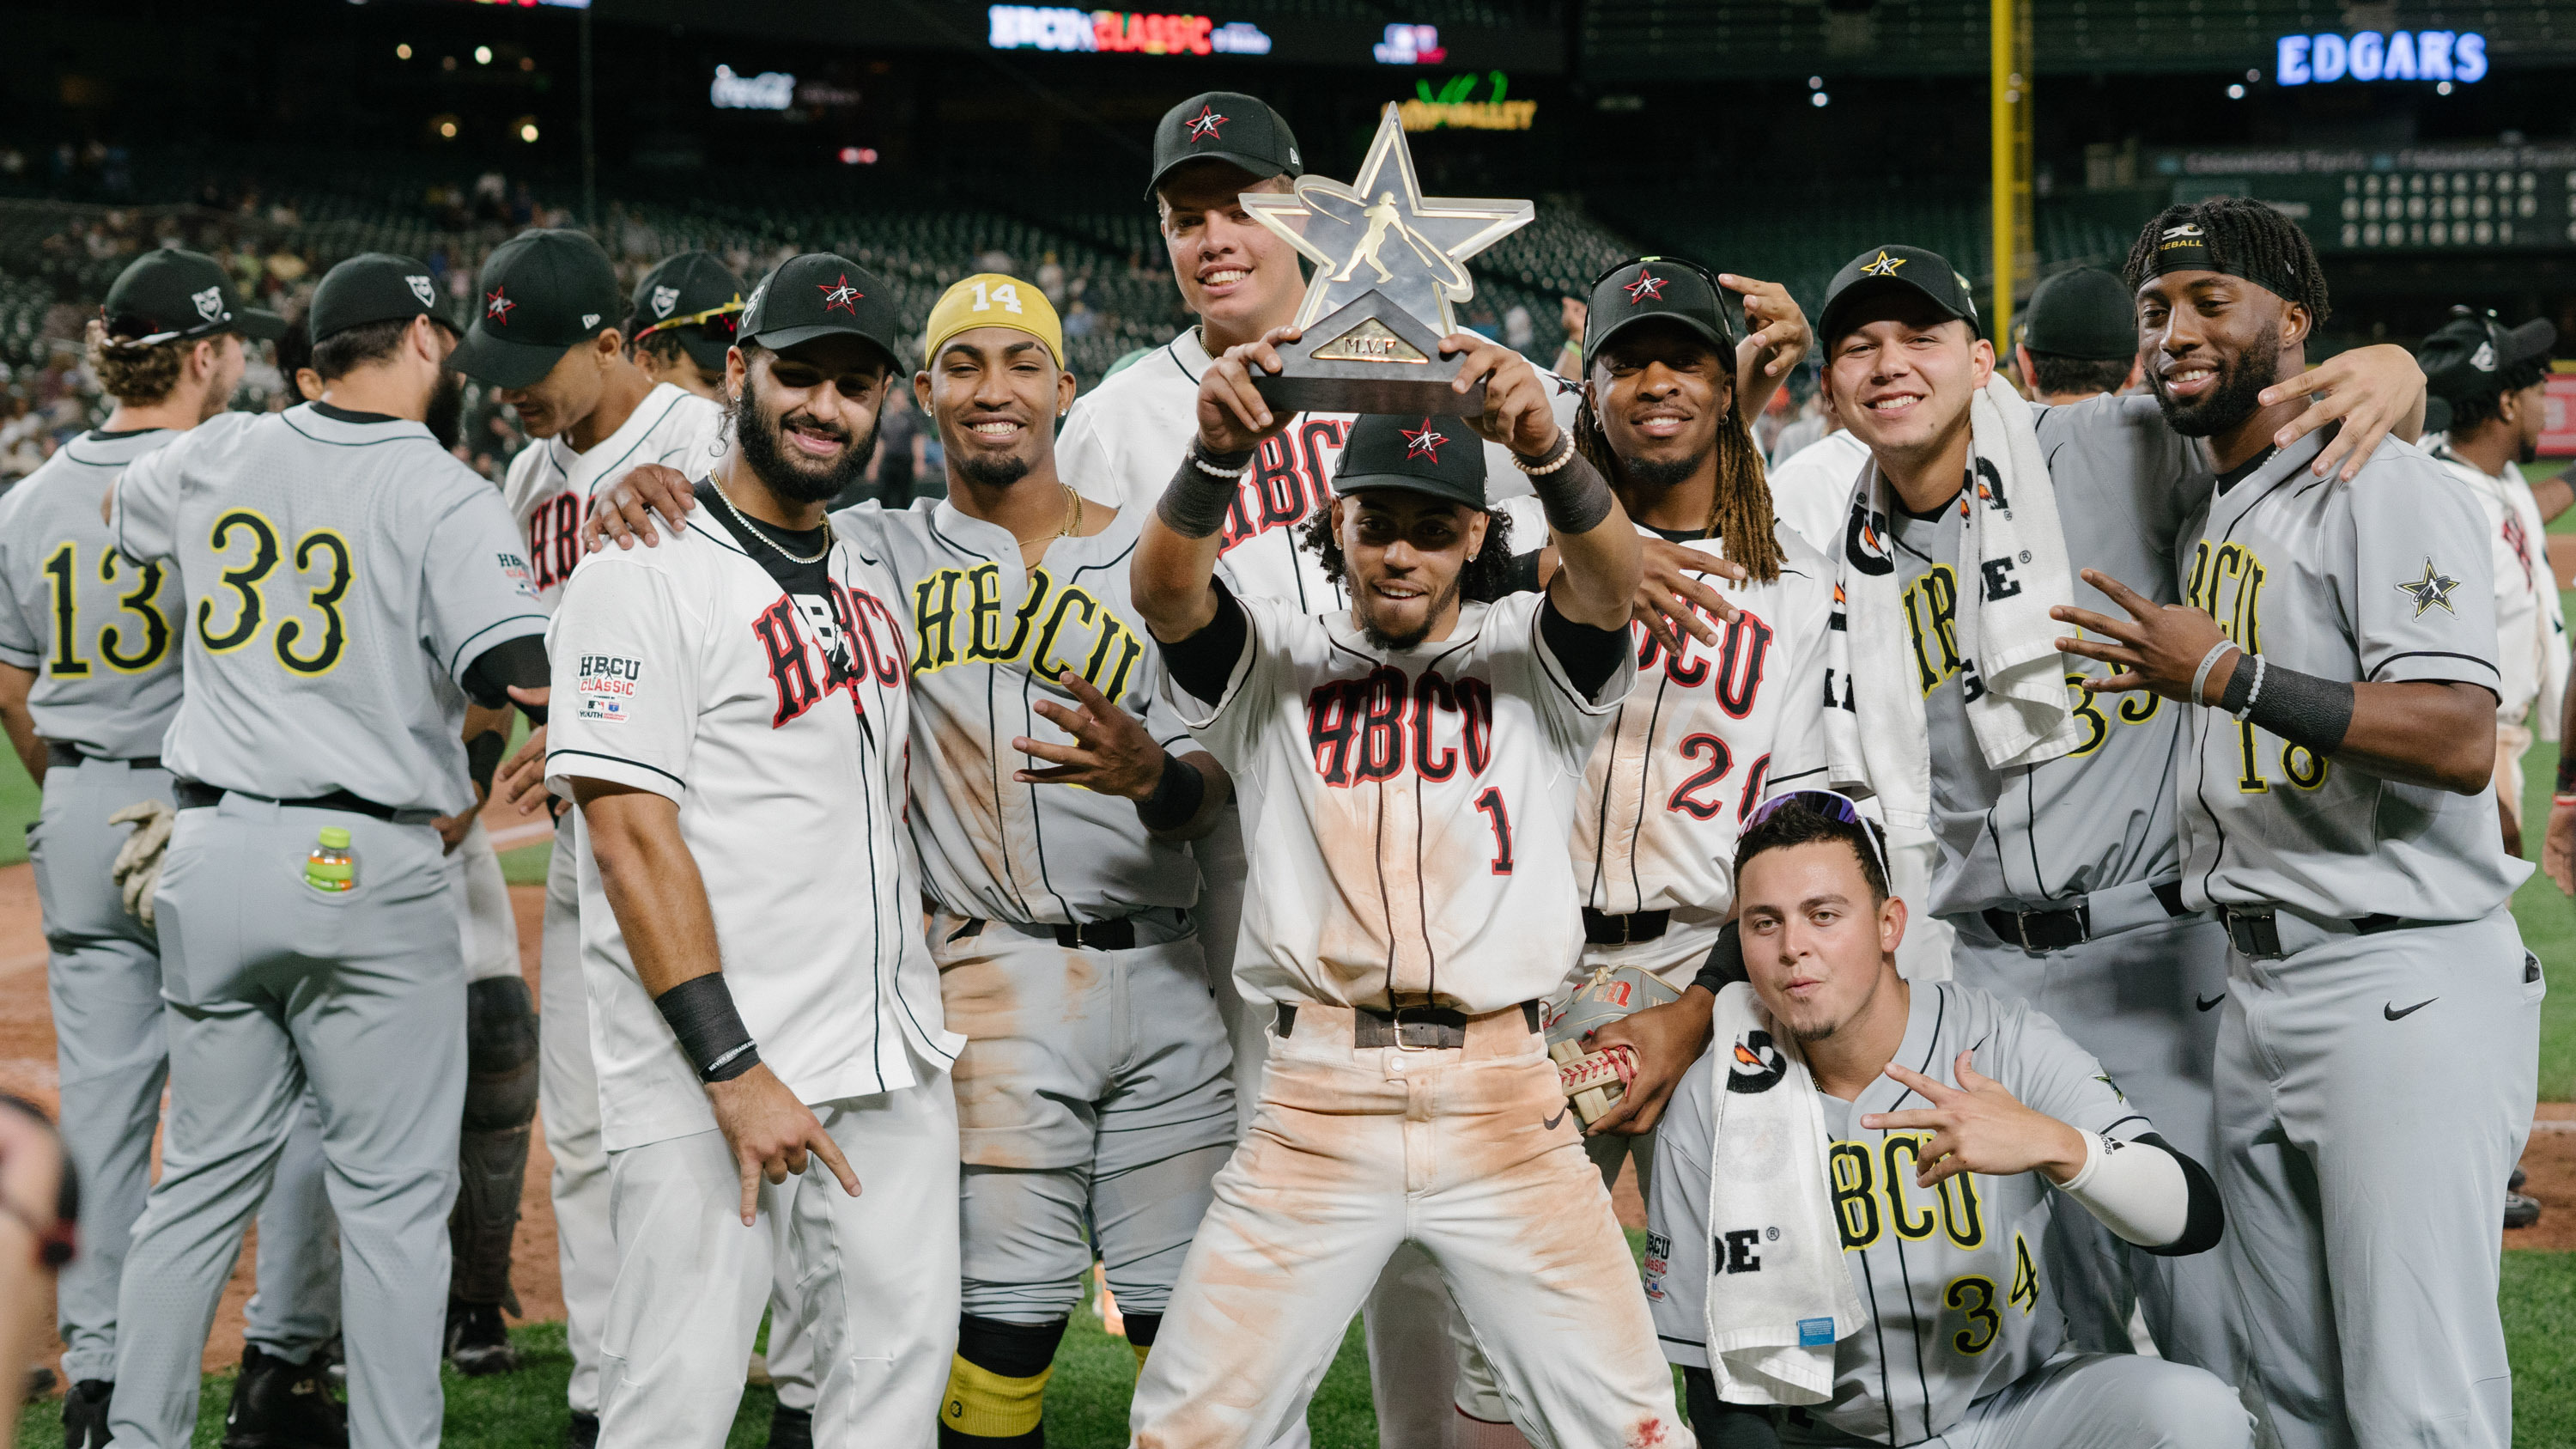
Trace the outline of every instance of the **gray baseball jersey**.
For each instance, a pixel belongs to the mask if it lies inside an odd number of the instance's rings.
[[[943,497],[894,512],[870,503],[832,515],[833,525],[888,564],[900,586],[910,640],[914,742],[909,818],[929,896],[959,916],[1037,924],[1082,923],[1123,917],[1150,907],[1189,908],[1198,896],[1199,874],[1187,850],[1149,836],[1130,801],[1067,785],[1015,782],[1012,772],[1044,763],[1010,747],[1015,736],[1066,744],[1071,736],[1033,708],[1040,700],[1080,708],[1056,677],[1071,669],[1137,718],[1165,748],[1189,752],[1188,735],[1155,701],[1162,656],[1129,599],[1129,566],[1145,510],[1126,508],[1098,535],[1054,539],[1037,569],[1022,570],[1018,543],[1005,527],[966,515]]]
[[[1933,826],[1942,850],[1930,904],[1934,915],[1951,916],[2014,903],[2028,904],[2171,876],[2179,869],[2172,824],[2174,771],[2180,750],[2180,711],[2151,697],[2072,697],[2088,732],[2073,754],[2037,765],[1998,773],[1988,767],[1969,727],[1965,702],[1983,689],[1974,664],[1958,652],[1955,619],[1977,602],[1959,562],[1960,516],[1952,505],[1927,519],[1902,513],[1887,522],[1902,579],[1904,608],[1931,738]],[[2055,489],[2071,574],[2094,567],[2161,602],[2172,602],[2175,546],[2206,471],[2197,449],[2164,425],[2153,399],[2104,396],[2062,407],[2034,407],[2037,432]],[[2074,578],[2074,604],[2117,618],[2123,611],[2079,577]]]
[[[2046,1267],[2053,1189],[2040,1174],[1954,1176],[1928,1192],[1912,1185],[1929,1131],[1860,1129],[1860,1115],[1922,1107],[1912,1090],[1883,1075],[1851,1102],[1822,1095],[1832,1199],[1845,1256],[1870,1321],[1837,1344],[1833,1398],[1809,1412],[1846,1432],[1877,1443],[1907,1446],[1957,1425],[1974,1401],[2020,1379],[2059,1351],[2066,1329]],[[1951,982],[1913,986],[1906,1033],[1894,1060],[1952,1086],[1958,1053],[1973,1049],[1976,1070],[2004,1085],[2021,1103],[2077,1128],[2126,1142],[2154,1130],[2090,1055],[2030,1006]],[[1712,1254],[1731,1272],[1759,1270],[1761,1226],[1707,1222],[1716,1073],[1744,1071],[1723,1042],[1692,1066],[1660,1125],[1643,1282],[1668,1361],[1706,1368],[1704,1297]]]
[[[127,559],[172,564],[189,614],[184,644],[188,686],[161,753],[177,776],[269,798],[308,798],[345,790],[385,807],[457,814],[475,803],[460,736],[465,697],[454,682],[480,654],[515,637],[542,635],[547,624],[496,491],[447,453],[421,424],[309,403],[279,414],[224,413],[129,466],[116,487],[111,532]]]
[[[157,755],[181,697],[178,590],[161,563],[135,563],[118,551],[99,512],[99,502],[126,466],[181,436],[167,429],[89,433],[74,438],[0,500],[0,661],[38,673],[27,701],[38,735],[96,756],[130,759]]]
[[[2384,439],[2351,484],[2320,480],[2305,471],[2329,435],[2321,430],[2282,451],[2211,499],[2206,519],[2181,575],[2190,603],[2210,612],[2238,645],[2278,665],[2337,682],[2452,681],[2499,689],[2491,551],[2481,507],[2457,477],[2408,443]],[[2277,904],[2320,917],[2352,919],[2381,914],[2422,921],[2475,921],[2504,901],[2532,867],[2503,853],[2494,794],[2464,795],[2398,781],[2325,758],[2211,708],[2191,711],[2190,759],[2183,772],[2179,825],[2186,854],[2185,897],[2191,906]]]

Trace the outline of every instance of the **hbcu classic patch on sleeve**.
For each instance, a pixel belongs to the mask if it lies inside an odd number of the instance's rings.
[[[576,686],[577,702],[576,717],[586,722],[621,723],[632,717],[640,660],[610,655],[582,655],[579,661]]]
[[[1669,1266],[1669,1237],[1650,1231],[1646,1237],[1645,1252],[1641,1265],[1644,1293],[1650,1300],[1662,1301],[1666,1295],[1663,1281]]]

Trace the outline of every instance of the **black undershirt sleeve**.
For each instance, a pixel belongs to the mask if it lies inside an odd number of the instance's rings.
[[[1567,676],[1585,700],[1596,700],[1601,689],[1628,660],[1629,634],[1625,627],[1606,630],[1570,620],[1560,613],[1552,598],[1543,603],[1538,623],[1543,637]]]
[[[1248,618],[1222,579],[1210,579],[1216,598],[1216,613],[1208,624],[1185,639],[1161,644],[1164,666],[1176,684],[1192,697],[1213,704],[1221,698],[1248,640]]]
[[[542,635],[522,635],[499,643],[475,658],[468,666],[460,683],[473,702],[486,708],[500,708],[514,704],[507,693],[508,686],[534,690],[546,689],[550,683],[550,670]],[[535,724],[545,723],[545,707],[520,706]]]
[[[1506,578],[1506,593],[1537,592],[1544,588],[1539,575],[1542,549],[1512,556]]]
[[[1692,1430],[1700,1449],[1781,1449],[1782,1443],[1767,1408],[1726,1403],[1719,1399],[1710,1369],[1684,1366],[1682,1370],[1685,1386],[1685,1403]]]
[[[2135,1141],[2162,1149],[2177,1159],[2186,1179],[2188,1194],[2186,1224],[2182,1235],[2172,1243],[2140,1250],[2156,1256],[2178,1257],[2202,1253],[2216,1246],[2224,1232],[2224,1208],[2215,1184],[2207,1170],[2188,1155],[2181,1153],[2159,1134],[2150,1132],[2142,1134]]]

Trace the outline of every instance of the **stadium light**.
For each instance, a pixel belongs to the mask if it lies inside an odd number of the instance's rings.
[[[515,127],[515,133],[520,142],[534,144],[539,138],[539,128],[533,118],[525,118]]]
[[[413,52],[412,47],[407,43],[398,43],[395,50],[398,59],[406,61],[412,58]]]
[[[494,53],[488,45],[483,45],[475,48],[473,53],[477,65],[490,65]]]
[[[1820,90],[1811,93],[1811,105],[1817,108],[1823,108],[1829,105],[1829,94]]]
[[[2231,83],[2227,89],[2227,94],[2231,100],[2242,100],[2246,94],[2246,87],[2241,83]]]

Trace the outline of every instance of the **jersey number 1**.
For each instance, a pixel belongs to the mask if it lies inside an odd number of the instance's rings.
[[[1511,830],[1507,809],[1499,787],[1488,786],[1475,799],[1473,808],[1486,815],[1495,838],[1496,850],[1490,865],[1491,873],[1498,876],[1511,874],[1513,869]]]

